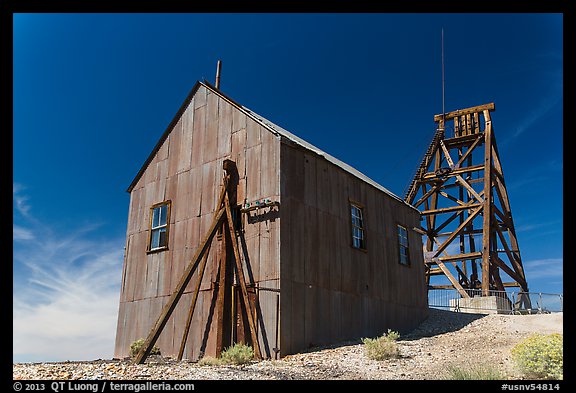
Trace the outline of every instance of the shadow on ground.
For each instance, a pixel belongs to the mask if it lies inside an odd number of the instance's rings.
[[[467,313],[456,312],[445,310],[430,308],[428,318],[421,323],[417,328],[402,336],[401,339],[406,341],[419,339],[425,337],[430,337],[446,333],[457,331],[474,321],[487,316],[487,314]]]

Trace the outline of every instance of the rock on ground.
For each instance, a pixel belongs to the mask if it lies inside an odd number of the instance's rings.
[[[70,380],[208,380],[218,379],[311,380],[385,380],[390,379],[419,380],[442,379],[448,378],[447,370],[450,365],[487,365],[497,368],[507,379],[521,379],[520,375],[515,368],[509,351],[515,344],[534,333],[563,333],[563,313],[531,315],[490,315],[457,313],[430,308],[430,316],[418,328],[399,338],[400,358],[381,361],[375,361],[366,357],[363,346],[360,341],[342,343],[335,346],[314,349],[308,352],[287,356],[280,360],[255,361],[242,366],[200,366],[196,363],[180,362],[159,357],[150,357],[144,365],[137,365],[128,360],[99,360],[87,362],[31,363],[13,363],[13,378],[43,380],[47,379]]]

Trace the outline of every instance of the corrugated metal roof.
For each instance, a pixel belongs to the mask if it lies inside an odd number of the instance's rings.
[[[240,105],[241,108],[249,115],[253,118],[258,121],[271,131],[286,138],[304,148],[311,151],[324,158],[335,165],[355,176],[385,193],[411,207],[414,207],[407,203],[401,198],[353,167],[325,152],[317,147],[302,139],[244,106]]]

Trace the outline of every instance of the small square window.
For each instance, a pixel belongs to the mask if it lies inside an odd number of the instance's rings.
[[[150,234],[148,246],[148,252],[167,249],[168,243],[169,220],[170,210],[170,201],[169,201],[151,206],[150,219]]]
[[[399,254],[399,263],[406,266],[410,265],[409,250],[408,237],[408,233],[406,228],[398,224],[398,232]]]
[[[359,249],[366,249],[363,209],[359,206],[354,204],[350,204],[351,210],[352,241],[352,247]]]

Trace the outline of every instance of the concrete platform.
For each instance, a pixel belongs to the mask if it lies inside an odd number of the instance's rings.
[[[510,302],[507,298],[496,296],[488,296],[484,297],[476,296],[478,297],[450,299],[450,310],[458,312],[467,313],[494,314],[511,314],[512,306]]]

